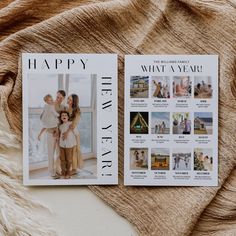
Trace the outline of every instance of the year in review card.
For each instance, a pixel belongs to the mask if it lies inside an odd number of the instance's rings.
[[[218,172],[218,55],[127,55],[125,58],[125,118],[124,177],[125,185],[147,185],[156,186],[160,185],[169,186],[217,186]]]

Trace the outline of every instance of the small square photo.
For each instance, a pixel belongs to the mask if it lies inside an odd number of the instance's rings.
[[[130,81],[130,97],[133,98],[148,98],[149,96],[149,76],[131,76]]]
[[[133,170],[147,170],[148,168],[148,148],[130,148],[130,169]]]
[[[148,112],[130,112],[130,134],[148,134],[149,127],[149,123],[148,119],[149,115]]]
[[[168,148],[152,148],[151,151],[151,169],[154,170],[169,170],[169,168],[170,152]]]
[[[210,76],[195,76],[194,79],[194,98],[205,99],[213,98],[212,97],[213,90],[212,87],[212,81]]]
[[[172,156],[172,169],[175,170],[191,170],[191,149],[179,148],[177,149],[173,149]]]
[[[192,84],[191,80],[189,76],[174,76],[173,79],[173,97],[176,98],[190,98],[192,93]]]
[[[194,115],[194,134],[203,135],[211,135],[213,132],[213,121],[212,112],[195,112]]]
[[[173,134],[191,135],[191,122],[190,113],[188,112],[174,112],[172,116],[173,122]]]
[[[170,98],[170,77],[166,76],[153,76],[152,79],[151,87],[152,97],[155,98]]]
[[[204,148],[195,148],[194,151],[194,170],[199,171],[212,171],[213,165],[213,160],[212,149]]]
[[[170,132],[170,113],[168,112],[152,112],[151,115],[151,133],[154,134],[169,134]]]

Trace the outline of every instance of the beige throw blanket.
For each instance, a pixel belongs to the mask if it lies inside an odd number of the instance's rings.
[[[90,189],[128,220],[133,223],[140,235],[163,235],[167,236],[180,235],[236,235],[236,150],[236,101],[236,0],[117,0],[111,1],[65,0],[1,0],[0,5],[0,106],[6,116],[13,133],[21,140],[22,131],[21,76],[21,52],[101,53],[119,53],[119,165],[120,185],[111,187],[90,187]],[[219,187],[126,187],[122,186],[123,174],[123,132],[124,96],[123,92],[124,80],[124,54],[218,54],[220,59],[219,106]],[[0,213],[0,234],[11,235],[54,235],[53,231],[45,224],[39,222],[34,213],[34,209],[39,205],[28,200],[21,185],[19,169],[15,159],[22,159],[19,147],[11,147],[17,142],[14,137],[2,131],[0,137]],[[29,215],[29,219],[21,217],[25,214]],[[14,149],[18,154],[10,154]]]

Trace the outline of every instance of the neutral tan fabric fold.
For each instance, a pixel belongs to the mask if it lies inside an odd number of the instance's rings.
[[[149,0],[79,1],[68,1],[52,0],[48,5],[48,1],[18,0],[7,6],[7,1],[3,1],[0,16],[1,41],[0,46],[0,102],[7,116],[11,128],[21,141],[22,130],[21,109],[21,80],[20,57],[22,52],[105,53],[119,53],[119,164],[120,186],[100,187],[94,186],[89,188],[123,216],[133,223],[141,235],[188,235],[192,233],[196,235],[236,235],[235,174],[236,158],[235,154],[236,136],[236,105],[235,100],[236,92],[236,1],[219,0],[215,1],[197,0],[167,0],[153,1]],[[219,187],[126,187],[122,186],[123,174],[123,122],[124,100],[123,88],[124,84],[124,54],[218,54],[220,59],[219,102]],[[224,206],[224,211],[220,210]]]

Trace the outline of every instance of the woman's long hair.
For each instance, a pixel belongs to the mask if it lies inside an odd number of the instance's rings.
[[[72,110],[71,119],[73,120],[77,115],[78,113],[80,116],[81,111],[80,110],[79,103],[79,99],[78,95],[74,94],[71,94],[72,100]]]

